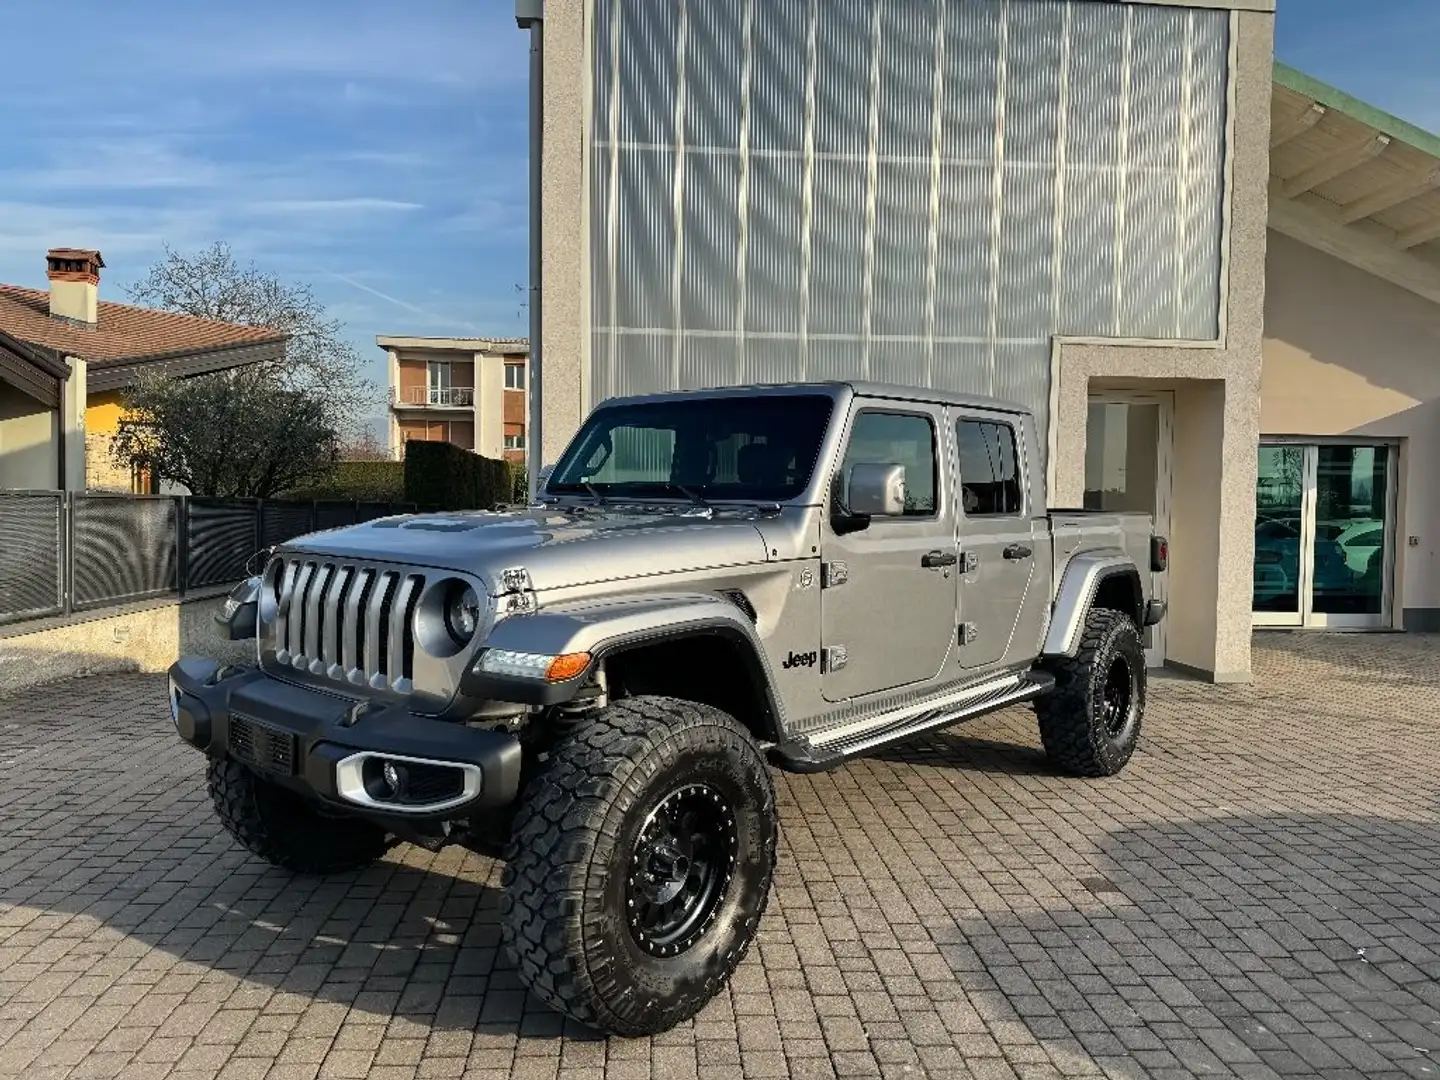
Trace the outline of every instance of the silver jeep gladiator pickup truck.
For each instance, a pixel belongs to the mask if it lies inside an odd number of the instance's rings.
[[[1164,617],[1150,583],[1165,568],[1168,547],[1145,516],[1045,510],[1033,417],[1000,401],[880,385],[829,383],[686,392],[608,401],[592,413],[549,474],[535,505],[523,510],[396,517],[304,537],[265,554],[219,616],[224,636],[257,640],[253,667],[185,657],[170,670],[170,709],[181,738],[208,755],[208,786],[222,824],[255,855],[298,872],[341,871],[371,862],[399,839],[433,848],[452,843],[504,858],[503,935],[525,981],[541,999],[586,1024],[617,1034],[657,1033],[693,1015],[724,986],[752,942],[771,887],[779,831],[769,762],[786,771],[816,772],[917,734],[1028,701],[1034,705],[1045,750],[1058,770],[1083,777],[1113,776],[1128,762],[1140,733],[1147,689],[1142,629]]]

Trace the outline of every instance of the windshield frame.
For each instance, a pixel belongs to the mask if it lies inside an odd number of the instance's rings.
[[[625,408],[672,405],[690,401],[797,397],[827,401],[829,407],[809,477],[792,496],[782,498],[734,493],[707,485],[691,487],[709,506],[822,506],[828,486],[830,469],[852,393],[849,387],[810,384],[778,387],[741,387],[665,393],[611,399],[598,406],[582,424],[548,474],[542,495],[547,499],[623,505],[652,504],[699,506],[695,500],[679,492],[672,481],[601,483],[590,482],[591,491],[582,483],[564,483],[555,487],[595,427],[606,422],[606,413]]]

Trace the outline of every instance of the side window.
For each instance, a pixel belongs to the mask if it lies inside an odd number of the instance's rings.
[[[966,516],[1015,516],[1021,513],[1022,493],[1014,428],[1007,424],[972,420],[961,420],[957,427],[958,440],[962,507]]]
[[[920,415],[871,411],[863,411],[857,415],[852,427],[840,477],[843,492],[852,467],[857,464],[900,464],[906,469],[906,517],[932,517],[936,510],[936,453],[934,428],[929,418]]]

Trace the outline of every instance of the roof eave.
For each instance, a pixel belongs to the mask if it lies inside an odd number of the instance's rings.
[[[185,378],[267,362],[282,361],[285,357],[286,339],[273,339],[268,341],[248,342],[203,350],[154,355],[123,361],[115,361],[91,368],[88,374],[88,391],[95,392],[129,388],[145,374],[158,374],[170,378]]]

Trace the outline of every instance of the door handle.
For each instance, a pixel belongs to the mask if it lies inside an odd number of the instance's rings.
[[[936,550],[928,553],[922,557],[921,563],[922,567],[931,569],[949,567],[956,565],[959,557],[953,552],[944,552]]]
[[[1004,549],[1003,556],[1006,560],[1017,561],[1028,559],[1033,556],[1033,551],[1031,547],[1020,544],[1013,544]]]

